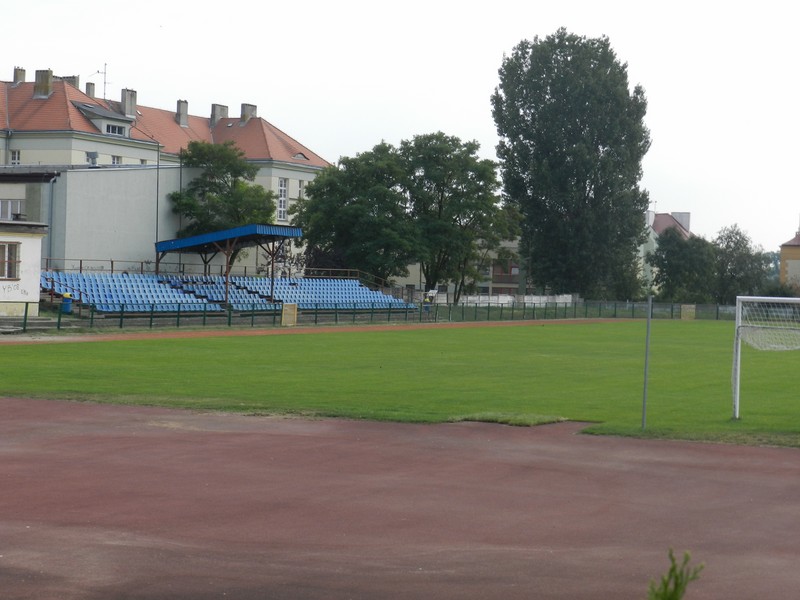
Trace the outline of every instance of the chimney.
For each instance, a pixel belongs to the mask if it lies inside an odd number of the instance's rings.
[[[690,231],[690,212],[672,212],[671,215],[686,231]]]
[[[68,84],[76,88],[80,87],[79,79],[81,78],[77,75],[70,76],[56,77],[53,79],[63,81]]]
[[[52,93],[52,86],[53,76],[51,70],[37,70],[34,89],[34,98],[48,98]]]
[[[184,128],[188,127],[188,101],[184,100],[178,100],[175,118],[176,122],[182,127]]]
[[[212,129],[221,119],[228,118],[228,107],[224,105],[218,104],[212,104],[210,126]]]
[[[96,97],[95,96],[95,84],[92,82],[87,82],[86,85],[86,92],[85,90],[86,95],[92,98]]]
[[[135,119],[137,115],[137,95],[136,90],[122,89],[121,104],[124,114]]]
[[[243,103],[241,106],[241,124],[245,124],[252,118],[257,118],[257,105],[247,104]]]
[[[26,72],[24,68],[16,67],[14,69],[13,85],[17,85],[25,82]]]

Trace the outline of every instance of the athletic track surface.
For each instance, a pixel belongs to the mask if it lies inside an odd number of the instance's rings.
[[[690,585],[685,599],[792,599],[800,588],[800,454],[797,450],[583,436],[579,422],[524,428],[475,423],[424,425],[253,417],[174,410],[0,397],[0,598],[46,600],[165,599],[628,599],[646,599],[648,582],[668,570],[667,549],[692,551],[692,564],[706,563],[700,579]],[[2,336],[0,343],[41,343],[46,339]],[[262,335],[273,331],[237,330],[226,334]],[[224,332],[175,332],[182,335],[220,335]],[[111,339],[93,334],[88,340]]]

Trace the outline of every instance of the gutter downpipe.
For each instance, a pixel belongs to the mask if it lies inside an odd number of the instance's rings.
[[[47,257],[51,259],[52,258],[53,236],[53,218],[54,196],[54,184],[60,173],[58,173],[51,178],[49,182],[48,223],[48,252]]]

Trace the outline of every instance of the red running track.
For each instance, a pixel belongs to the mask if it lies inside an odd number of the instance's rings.
[[[266,418],[93,404],[1,398],[0,405],[0,597],[7,599],[330,599],[605,599],[646,598],[648,581],[667,571],[667,549],[692,550],[693,561],[707,564],[698,581],[690,585],[687,600],[712,599],[795,598],[800,588],[800,452],[796,450],[579,436],[580,423],[524,428],[472,423],[433,425]]]

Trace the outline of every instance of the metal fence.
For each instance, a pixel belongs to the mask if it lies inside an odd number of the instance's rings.
[[[511,321],[537,321],[561,319],[643,319],[647,317],[647,302],[581,301],[580,302],[514,303],[510,305],[454,304],[436,303],[423,308],[374,304],[366,308],[359,303],[321,304],[298,310],[291,324],[298,326],[331,325],[472,322]],[[168,311],[158,303],[121,306],[118,312],[101,312],[96,305],[86,305],[76,301],[66,305],[60,297],[51,298],[40,303],[40,316],[35,318],[38,330],[72,328],[95,329],[210,327],[268,328],[285,326],[286,322],[283,307],[276,310],[262,310],[255,304],[251,308],[230,306],[221,308],[184,310],[179,305]],[[652,307],[652,319],[711,320],[735,320],[734,306],[654,303]],[[25,313],[17,317],[0,317],[0,323],[6,323],[5,330],[29,330],[33,321],[26,306]],[[0,301],[0,315],[4,314],[2,301]]]

